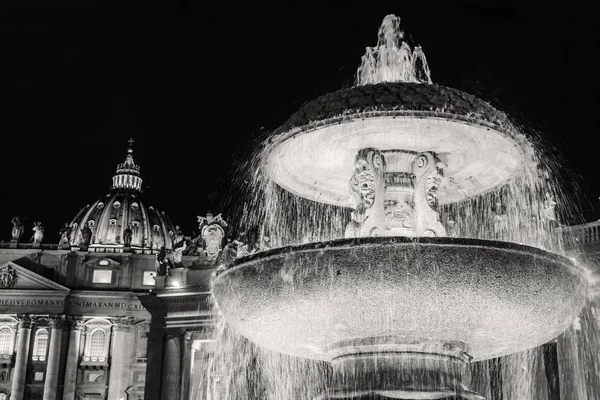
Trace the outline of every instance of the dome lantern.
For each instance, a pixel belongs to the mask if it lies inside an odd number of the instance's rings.
[[[141,191],[142,184],[142,180],[139,166],[135,164],[132,154],[133,150],[132,146],[134,142],[134,139],[129,139],[128,143],[127,154],[125,161],[117,166],[116,174],[113,177],[113,190],[123,189],[128,190]]]

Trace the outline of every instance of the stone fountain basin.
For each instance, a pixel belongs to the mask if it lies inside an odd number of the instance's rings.
[[[219,270],[213,280],[213,293],[224,318],[241,334],[260,346],[286,354],[326,361],[351,352],[354,343],[380,344],[377,351],[395,351],[394,343],[434,343],[458,343],[474,361],[502,356],[538,346],[558,336],[571,325],[583,306],[587,289],[583,269],[567,258],[535,248],[506,242],[456,238],[432,238],[375,237],[371,238],[346,239],[275,249],[238,259],[235,263]]]
[[[417,152],[434,152],[448,165],[444,169],[444,178],[436,194],[440,204],[451,204],[489,191],[510,181],[530,167],[532,150],[529,141],[508,119],[506,115],[480,99],[455,89],[436,85],[396,82],[357,86],[324,95],[304,105],[270,137],[264,161],[264,168],[272,180],[291,193],[322,203],[354,208],[356,203],[348,191],[348,181],[353,173],[356,154],[362,149],[371,148],[382,151],[399,150]]]

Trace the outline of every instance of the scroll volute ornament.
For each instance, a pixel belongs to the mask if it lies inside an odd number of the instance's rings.
[[[415,232],[417,236],[429,236],[442,237],[447,235],[444,226],[439,221],[437,191],[443,178],[443,171],[446,166],[434,153],[428,152],[423,152],[418,155],[413,162],[412,169],[415,176],[414,206],[415,210]]]
[[[372,149],[364,149],[359,151],[355,159],[354,170],[351,178],[349,182],[350,193],[356,202],[356,206],[352,216],[352,220],[346,228],[345,237],[352,237],[381,236],[385,221],[384,216],[385,182],[384,179],[385,161],[382,155],[378,150]]]

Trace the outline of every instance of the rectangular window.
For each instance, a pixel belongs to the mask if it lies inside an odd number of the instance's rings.
[[[156,272],[154,271],[144,271],[143,274],[143,285],[150,286],[154,286],[155,284],[154,276],[155,277],[156,276]]]
[[[93,271],[93,283],[108,283],[108,284],[112,283],[112,270],[103,270],[97,269]]]

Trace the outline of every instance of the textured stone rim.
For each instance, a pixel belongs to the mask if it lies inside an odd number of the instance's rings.
[[[281,247],[259,252],[235,259],[232,263],[222,266],[216,270],[213,279],[225,273],[251,262],[276,256],[310,250],[317,250],[332,247],[340,248],[371,244],[376,244],[380,245],[401,243],[404,244],[430,244],[455,246],[458,245],[476,247],[493,248],[517,251],[542,257],[549,258],[553,260],[571,265],[582,277],[586,278],[585,269],[581,266],[573,262],[568,258],[559,254],[550,252],[536,247],[503,241],[489,240],[469,238],[439,237],[408,237],[394,236],[392,237],[369,237],[334,239],[333,240]]]
[[[281,127],[277,129],[276,134],[281,134],[292,130],[296,128],[303,129],[318,121],[351,114],[359,115],[369,111],[392,111],[409,115],[413,114],[432,115],[441,113],[450,117],[465,121],[472,121],[498,129],[510,134],[515,133],[515,128],[508,120],[506,114],[496,109],[488,103],[468,93],[452,88],[440,85],[397,82],[389,82],[373,85],[357,86],[325,94],[305,104],[288,119]]]

